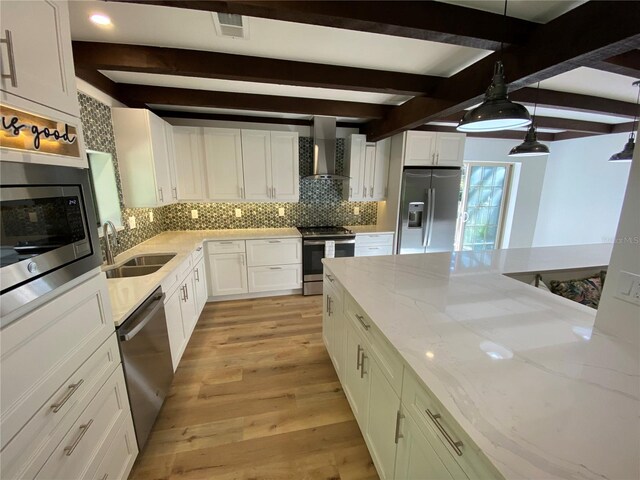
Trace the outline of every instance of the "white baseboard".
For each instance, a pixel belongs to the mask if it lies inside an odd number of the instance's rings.
[[[284,290],[264,292],[255,292],[243,294],[230,295],[214,296],[209,296],[207,302],[217,302],[231,300],[237,300],[270,297],[275,296],[294,295],[298,295],[302,294],[302,289],[291,289],[289,290]]]

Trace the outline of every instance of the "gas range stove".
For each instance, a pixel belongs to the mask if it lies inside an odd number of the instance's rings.
[[[316,238],[337,237],[347,237],[349,236],[354,237],[355,235],[352,231],[347,229],[343,227],[329,226],[318,226],[314,227],[297,227],[303,238],[308,238],[312,237]]]

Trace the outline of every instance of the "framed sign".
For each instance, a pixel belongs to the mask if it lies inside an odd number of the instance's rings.
[[[0,147],[25,152],[34,152],[43,154],[60,155],[72,157],[80,157],[80,149],[76,126],[43,117],[4,105],[0,105],[1,120],[0,139]]]

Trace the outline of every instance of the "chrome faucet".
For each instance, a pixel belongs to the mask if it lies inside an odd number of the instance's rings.
[[[112,265],[115,263],[110,241],[109,238],[109,233],[108,231],[110,227],[113,236],[114,241],[113,245],[117,247],[118,246],[117,231],[115,226],[112,222],[108,220],[103,225],[103,236],[105,241],[106,261],[108,265]]]

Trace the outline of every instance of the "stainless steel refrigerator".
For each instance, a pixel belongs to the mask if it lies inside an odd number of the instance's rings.
[[[443,169],[412,168],[403,170],[397,252],[401,254],[453,251],[460,190],[460,169]]]

